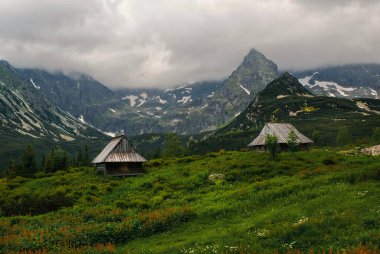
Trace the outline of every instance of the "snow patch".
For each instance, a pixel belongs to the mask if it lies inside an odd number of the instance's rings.
[[[181,103],[186,104],[189,100],[191,102],[192,101],[191,96],[192,95],[188,96],[183,96],[182,99],[177,101],[177,103],[183,102]]]
[[[111,137],[115,137],[116,133],[112,132],[103,132],[104,134]]]
[[[65,140],[67,141],[71,141],[75,140],[75,139],[67,135],[61,134],[60,133],[60,137]]]
[[[140,95],[145,101],[148,97],[147,93],[144,92],[140,94]]]
[[[203,106],[199,109],[203,109],[207,107],[209,105],[207,104]]]
[[[377,91],[371,88],[369,88],[371,91],[371,95],[378,97],[378,95]]]
[[[78,120],[85,124],[86,123],[84,119],[83,115],[80,115],[80,117],[78,117]]]
[[[160,98],[160,96],[157,96],[154,98],[159,100],[159,103],[164,104],[168,103],[167,102],[167,101]]]
[[[189,84],[185,85],[175,88],[175,90],[179,90],[187,87],[188,85]]]
[[[312,88],[317,87],[321,87],[323,90],[328,91],[332,89],[334,89],[340,94],[345,97],[349,96],[350,95],[345,92],[351,92],[357,89],[358,88],[348,87],[344,87],[338,84],[338,83],[327,81],[322,81],[314,80],[314,84],[312,85],[310,84],[310,80],[312,79],[314,75],[318,73],[317,71],[310,76],[307,76],[301,79],[299,79],[299,81],[303,86]],[[328,92],[329,96],[336,97],[330,92]]]
[[[30,136],[34,138],[40,138],[36,136],[29,133],[23,131],[19,129],[16,129],[16,131],[24,135],[26,135]]]
[[[284,98],[290,96],[288,95],[278,95],[277,98],[278,99]]]
[[[37,86],[31,77],[30,80],[31,84],[35,87],[33,88],[40,89],[40,86]]]
[[[249,96],[250,94],[250,93],[248,89],[241,85],[240,86]]]
[[[130,102],[130,106],[132,107],[136,104],[136,100],[140,97],[133,95],[129,95],[124,97],[123,96],[122,100],[128,99]]]
[[[115,110],[111,108],[109,108],[110,111],[114,113],[116,113],[116,110]]]
[[[374,112],[372,113],[380,114],[380,111],[372,110],[371,110],[366,102],[358,101],[356,101],[356,104],[358,108],[365,110],[369,112]]]
[[[211,94],[206,97],[211,98],[213,97],[215,92],[212,92]]]
[[[147,93],[144,92],[140,94],[140,97],[143,99],[140,99],[140,103],[136,106],[139,107],[144,104],[147,100],[148,96]]]
[[[162,110],[162,108],[160,107],[155,107],[156,110]]]

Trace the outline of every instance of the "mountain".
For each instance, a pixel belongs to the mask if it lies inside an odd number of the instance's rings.
[[[239,149],[245,147],[261,130],[265,123],[270,122],[287,122],[291,123],[298,129],[307,136],[311,137],[314,130],[320,131],[320,145],[334,145],[339,129],[343,126],[347,127],[352,139],[358,142],[362,141],[369,140],[373,132],[374,128],[380,126],[380,100],[365,98],[349,99],[321,96],[317,96],[308,91],[297,79],[288,73],[284,73],[280,77],[269,83],[263,91],[259,92],[246,109],[226,126],[219,129],[208,136],[195,141],[192,150],[196,153],[221,149]]]
[[[277,77],[277,66],[256,50],[252,49],[239,66],[226,80],[218,81],[205,81],[187,84],[171,89],[120,89],[113,91],[89,76],[84,74],[66,75],[60,72],[52,73],[36,69],[16,69],[17,73],[33,87],[41,92],[53,104],[68,112],[82,122],[86,122],[111,135],[116,132],[123,130],[130,136],[146,133],[161,133],[174,132],[180,134],[194,134],[213,130],[224,124],[244,109],[255,95],[264,88],[267,83]]]
[[[114,91],[125,104],[113,109],[115,112],[108,117],[106,126],[100,126],[95,123],[91,123],[102,129],[110,130],[113,132],[119,129],[123,129],[132,135],[146,133],[161,132],[174,132],[185,135],[198,133],[213,130],[224,124],[244,109],[256,93],[264,88],[267,83],[277,77],[277,66],[262,54],[253,48],[244,59],[242,63],[226,80],[220,81],[207,81],[188,84],[172,89],[161,90],[155,89],[126,89]],[[129,117],[128,122],[125,117]]]
[[[315,94],[331,96],[331,97],[352,98],[369,98],[380,99],[380,64],[348,64],[350,65],[333,66],[308,70],[300,72],[295,72],[293,75],[298,78],[301,83]]]
[[[259,92],[265,88],[267,84],[278,76],[277,65],[255,49],[251,49],[249,53],[245,56],[243,61],[233,73],[228,78],[223,84],[223,85],[216,93],[215,98],[221,101],[226,110],[232,110],[232,114],[234,115],[244,110],[254,96]]]
[[[280,78],[274,80],[268,84],[264,90],[257,95],[256,100],[265,101],[263,100],[279,99],[284,98],[290,96],[294,96],[313,97],[314,95],[302,85],[298,81],[295,77],[286,72],[286,73],[282,74]]]
[[[68,113],[47,100],[43,93],[41,93],[41,88],[30,80],[25,80],[7,61],[0,61],[0,141],[3,145],[0,150],[1,165],[4,165],[10,157],[16,156],[24,149],[27,144],[33,144],[39,151],[45,151],[57,145],[70,148],[69,150],[72,151],[82,144],[86,143],[90,144],[104,141],[105,137],[101,132],[88,125],[83,123]]]

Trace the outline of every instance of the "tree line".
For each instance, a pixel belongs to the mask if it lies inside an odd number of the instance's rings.
[[[23,153],[19,159],[12,158],[8,161],[7,172],[6,172],[8,177],[13,177],[17,176],[30,177],[39,172],[49,173],[53,173],[59,170],[65,170],[69,167],[76,166],[90,166],[90,159],[87,145],[84,146],[83,149],[79,149],[75,155],[71,155],[60,147],[58,146],[51,149],[48,153],[41,156],[40,161],[38,161],[36,152],[32,145],[27,145]]]

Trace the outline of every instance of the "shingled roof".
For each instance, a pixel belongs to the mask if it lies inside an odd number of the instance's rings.
[[[261,146],[265,145],[265,141],[266,137],[268,134],[277,136],[279,145],[280,144],[286,144],[287,142],[288,137],[291,130],[295,130],[294,131],[297,137],[297,141],[301,144],[305,144],[312,143],[314,142],[308,138],[301,133],[289,123],[267,123],[264,127],[260,133],[248,146]]]
[[[97,156],[97,157],[91,162],[95,164],[107,162],[145,162],[147,161],[144,157],[139,154],[128,140],[125,135],[119,135],[121,136],[114,137]]]

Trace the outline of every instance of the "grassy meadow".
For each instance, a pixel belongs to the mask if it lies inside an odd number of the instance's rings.
[[[294,154],[282,153],[273,161],[267,154],[250,151],[220,152],[180,158],[166,158],[152,160],[145,164],[146,174],[137,177],[115,178],[96,175],[94,168],[84,167],[74,168],[50,174],[39,173],[33,178],[0,179],[0,253],[242,253],[295,253],[300,252],[309,253],[311,249],[316,253],[324,251],[334,253],[378,253],[380,242],[380,157],[340,154],[337,149],[316,149]]]

